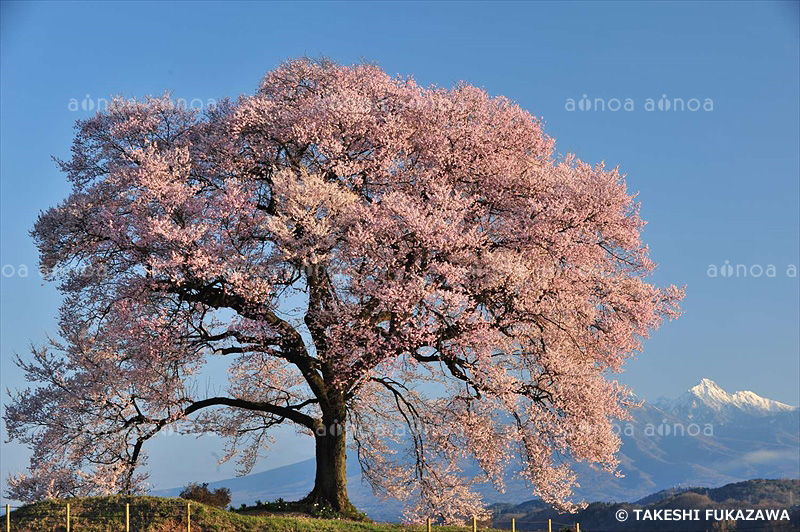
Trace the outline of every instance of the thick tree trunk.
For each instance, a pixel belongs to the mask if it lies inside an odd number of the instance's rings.
[[[357,510],[350,502],[347,494],[346,461],[346,437],[344,423],[337,419],[328,422],[323,420],[318,426],[315,432],[316,448],[316,474],[314,488],[304,500],[305,502],[328,506],[341,514],[354,517],[357,515]]]

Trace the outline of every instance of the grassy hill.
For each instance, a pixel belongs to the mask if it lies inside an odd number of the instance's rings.
[[[109,496],[43,501],[24,506],[11,512],[11,527],[12,531],[57,532],[66,530],[66,502],[70,503],[72,531],[81,532],[106,532],[110,530],[124,530],[125,518],[125,505],[130,503],[130,529],[137,532],[186,532],[186,512],[187,500],[146,496]],[[411,526],[304,517],[268,516],[245,515],[191,502],[191,523],[193,532],[381,532],[409,532],[426,530],[424,526]],[[467,532],[472,527],[432,527],[437,532]],[[5,526],[5,514],[0,522]]]

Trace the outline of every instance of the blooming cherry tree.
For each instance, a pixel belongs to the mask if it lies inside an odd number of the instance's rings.
[[[167,96],[136,102],[115,99],[107,111],[78,123],[71,159],[59,163],[74,187],[65,202],[41,214],[33,232],[44,268],[58,278],[64,296],[58,337],[19,361],[33,387],[15,393],[4,414],[10,437],[32,446],[31,470],[11,478],[9,497],[26,500],[57,496],[140,491],[144,486],[145,443],[167,427],[191,433],[213,432],[228,439],[227,455],[249,471],[269,445],[271,427],[288,422],[316,441],[316,479],[307,501],[326,504],[345,514],[354,512],[346,491],[345,450],[351,445],[375,493],[409,501],[409,520],[433,514],[450,523],[483,510],[472,485],[489,480],[498,488],[513,465],[543,500],[569,509],[575,478],[569,463],[582,460],[614,472],[619,441],[611,426],[631,406],[630,392],[611,378],[664,318],[677,317],[680,289],[655,287],[645,280],[654,267],[641,240],[638,207],[618,171],[557,154],[538,121],[510,101],[464,83],[452,89],[419,87],[412,79],[392,78],[373,65],[340,66],[327,60],[291,60],[266,75],[257,92],[202,114],[173,106]],[[202,394],[197,382],[210,358],[221,358],[228,367],[225,394]],[[462,469],[473,460],[483,473],[472,479]]]

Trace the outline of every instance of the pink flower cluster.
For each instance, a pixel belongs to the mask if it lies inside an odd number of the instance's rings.
[[[614,472],[619,442],[611,422],[626,415],[631,396],[612,377],[664,318],[677,317],[681,289],[655,287],[646,280],[654,267],[641,240],[638,207],[617,170],[554,155],[554,141],[543,133],[539,121],[510,101],[463,83],[452,89],[419,87],[412,79],[392,78],[374,65],[345,66],[306,59],[290,61],[266,75],[256,94],[221,104],[204,115],[170,105],[168,96],[137,102],[116,100],[107,111],[79,123],[72,158],[60,164],[74,185],[69,198],[40,216],[34,232],[44,268],[74,267],[59,286],[65,295],[59,340],[21,364],[36,387],[18,392],[5,413],[10,435],[35,449],[30,472],[11,479],[11,498],[29,500],[58,495],[142,490],[143,443],[170,424],[189,432],[213,431],[230,439],[227,458],[237,456],[246,472],[269,443],[269,428],[288,421],[311,435],[322,420],[339,416],[377,493],[409,500],[409,521],[436,513],[449,523],[484,510],[471,485],[489,479],[499,488],[512,463],[542,499],[568,508],[575,479],[569,461],[587,461]],[[209,356],[230,359],[226,396],[207,397],[196,380]],[[405,426],[409,437],[387,442],[386,426]],[[461,466],[474,458],[483,475],[465,479]]]

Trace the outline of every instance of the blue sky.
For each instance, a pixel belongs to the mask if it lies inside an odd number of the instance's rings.
[[[129,3],[3,2],[1,22],[0,139],[0,357],[4,389],[23,384],[10,359],[54,330],[59,294],[36,274],[37,252],[28,234],[38,212],[63,200],[69,189],[50,156],[67,157],[75,120],[91,114],[81,108],[113,94],[140,96],[172,90],[176,98],[203,100],[253,92],[263,74],[288,57],[325,55],[340,62],[375,61],[392,74],[412,75],[420,84],[450,86],[462,79],[511,98],[543,120],[560,153],[575,152],[584,160],[621,166],[631,191],[638,191],[647,225],[644,236],[659,266],[655,282],[688,285],[683,318],[660,329],[620,377],[644,397],[675,396],[707,376],[729,391],[745,389],[795,405],[800,404],[800,346],[798,335],[798,277],[786,275],[788,265],[798,266],[800,168],[798,3],[741,2],[615,3],[289,3],[223,2]],[[153,481],[161,487],[231,476],[232,467],[213,465],[214,439],[163,436],[153,445]],[[311,442],[297,442],[288,430],[258,471],[312,456]],[[632,111],[569,110],[568,101],[582,98],[631,101]],[[657,104],[664,98],[713,102],[713,110],[660,111]],[[15,445],[2,444],[2,476],[23,466],[24,452]],[[726,260],[747,270],[747,275],[708,277],[709,266],[723,267]],[[775,267],[775,277],[752,276],[770,265]],[[27,265],[28,277],[19,276],[19,265]],[[650,97],[656,110],[646,109]]]

